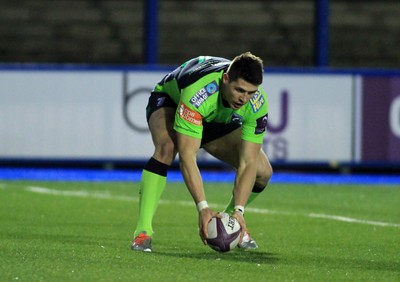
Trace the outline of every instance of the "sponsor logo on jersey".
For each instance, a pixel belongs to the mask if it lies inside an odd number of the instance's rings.
[[[202,124],[202,116],[197,112],[187,107],[184,103],[180,103],[179,109],[179,113],[180,117],[186,121],[195,125],[201,126]]]
[[[217,92],[219,88],[217,83],[218,82],[214,81],[202,88],[190,99],[190,103],[196,107],[197,108],[199,108],[202,103],[210,96],[216,92]]]
[[[265,132],[268,120],[268,113],[262,117],[258,118],[256,121],[255,135],[256,134],[263,134],[261,133]]]
[[[254,113],[255,113],[262,107],[265,102],[265,100],[264,98],[258,90],[250,100],[250,103],[252,107]]]

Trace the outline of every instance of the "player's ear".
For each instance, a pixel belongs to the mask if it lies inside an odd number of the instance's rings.
[[[226,84],[229,82],[229,77],[228,73],[224,73],[223,76],[223,83]]]

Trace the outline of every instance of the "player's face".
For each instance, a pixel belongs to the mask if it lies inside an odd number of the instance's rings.
[[[229,82],[228,74],[225,73],[223,77],[224,88],[222,93],[223,97],[230,106],[232,108],[236,110],[240,108],[247,103],[252,96],[256,93],[258,89],[258,85],[254,85],[240,78],[238,80]]]

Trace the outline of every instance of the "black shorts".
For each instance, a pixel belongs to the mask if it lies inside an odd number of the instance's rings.
[[[201,144],[201,146],[228,134],[233,131],[241,127],[240,123],[233,122],[228,124],[223,123],[209,122],[203,122],[203,134]],[[177,105],[171,98],[168,94],[160,92],[152,92],[149,98],[148,103],[146,109],[146,114],[147,122],[149,122],[149,119],[152,113],[161,108],[166,107],[170,107],[176,109]]]
[[[152,113],[161,108],[166,107],[170,107],[176,109],[177,105],[171,98],[168,94],[160,92],[151,92],[146,109],[146,118],[149,123],[149,119]]]

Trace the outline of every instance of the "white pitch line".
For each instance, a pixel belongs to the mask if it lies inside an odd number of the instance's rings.
[[[109,193],[99,192],[92,192],[80,190],[78,191],[67,191],[57,190],[41,187],[28,186],[25,190],[35,193],[62,196],[82,197],[102,199],[116,200],[138,202],[138,198],[126,196],[113,196]],[[353,223],[363,224],[386,227],[395,227],[400,228],[400,224],[360,219],[353,218],[335,215],[320,214],[315,213],[303,214],[303,215],[312,218],[318,218]],[[255,208],[246,208],[247,212],[262,214],[269,214],[286,215],[297,216],[302,214],[285,211],[281,211],[265,209]],[[185,206],[194,206],[194,203],[191,201],[180,201],[160,200],[159,204],[163,204],[167,205],[171,204]],[[211,207],[217,209],[222,209],[226,206],[215,204],[210,204]]]
[[[378,226],[391,227],[400,227],[400,224],[383,222],[378,221],[374,221],[359,219],[352,218],[340,216],[333,215],[319,214],[318,214],[311,213],[307,215],[312,218],[319,218],[328,219],[346,222],[355,223],[365,224]]]
[[[25,189],[28,191],[41,194],[44,194],[60,196],[84,197],[87,198],[108,199],[109,199],[125,201],[138,201],[138,199],[132,198],[134,197],[122,196],[113,196],[109,193],[99,192],[93,192],[85,191],[81,190],[77,191],[56,190],[42,187],[38,187],[30,186]]]

